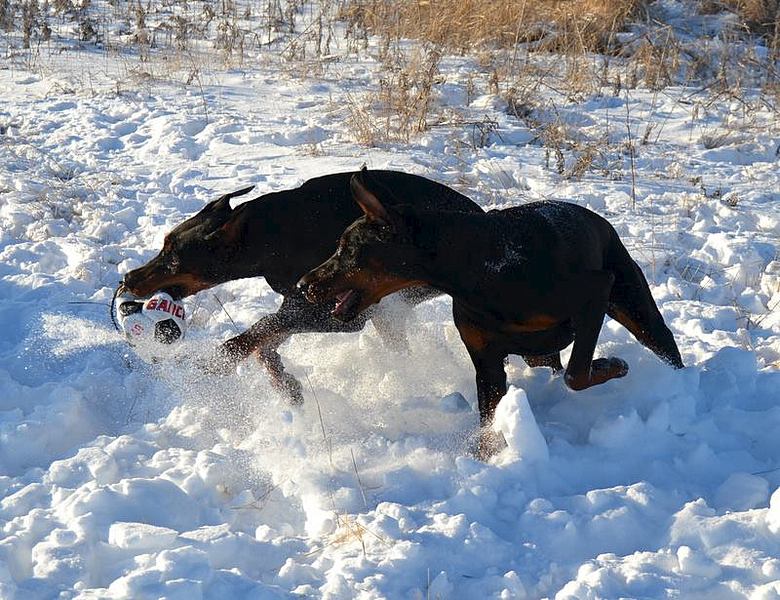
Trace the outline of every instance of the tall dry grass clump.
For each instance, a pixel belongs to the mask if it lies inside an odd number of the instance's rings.
[[[506,47],[525,42],[532,42],[541,50],[559,51],[573,49],[604,52],[612,46],[615,32],[621,30],[628,21],[637,17],[645,4],[644,0],[387,0],[359,0],[349,4],[343,17],[351,23],[358,23],[371,34],[393,39],[410,38],[425,40],[448,49],[465,52],[480,44],[491,44]]]
[[[362,95],[360,102],[353,98],[349,104],[350,115],[347,123],[358,142],[371,146],[382,142],[397,141],[408,143],[415,134],[426,131],[430,127],[429,118],[434,101],[434,89],[439,73],[439,63],[442,57],[439,47],[423,45],[407,56],[402,53],[386,53],[383,65],[383,76],[380,80],[378,92]]]
[[[700,11],[705,14],[710,14],[719,12],[726,8],[736,14],[739,18],[743,27],[752,32],[772,36],[777,31],[780,20],[780,0],[705,0],[701,6]]]

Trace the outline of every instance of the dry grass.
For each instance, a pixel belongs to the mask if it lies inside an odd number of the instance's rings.
[[[764,35],[776,36],[780,17],[780,0],[704,0],[701,4],[700,10],[701,14],[715,14],[726,9],[737,15],[742,26],[748,31]]]
[[[621,31],[629,20],[638,17],[644,5],[644,0],[359,0],[349,4],[342,14],[354,27],[361,27],[371,34],[391,39],[410,38],[425,40],[451,50],[466,52],[485,44],[508,48],[518,43],[533,43],[538,50],[567,51],[574,49],[604,52],[614,46],[614,32]]]
[[[564,177],[577,178],[596,169],[614,176],[617,150],[604,148],[605,135],[573,135],[555,113],[544,116],[545,97],[562,106],[602,95],[621,95],[639,86],[658,91],[673,85],[698,86],[715,95],[743,101],[743,89],[760,88],[767,104],[779,102],[777,61],[780,56],[779,0],[698,0],[685,9],[718,16],[713,21],[727,23],[712,37],[704,27],[700,36],[671,19],[653,0],[316,0],[223,0],[217,3],[176,0],[131,0],[121,3],[92,0],[0,0],[0,29],[12,30],[10,47],[24,47],[30,64],[38,55],[38,47],[52,39],[51,47],[79,49],[89,43],[116,55],[127,64],[128,77],[117,81],[117,90],[148,86],[165,79],[204,89],[204,72],[282,58],[289,77],[320,77],[346,53],[368,54],[380,61],[376,84],[349,97],[344,110],[349,134],[361,144],[406,143],[433,126],[451,128],[458,142],[476,150],[502,135],[497,123],[470,107],[475,98],[485,95],[499,96],[507,102],[507,112],[525,122],[547,150],[549,162]],[[448,86],[461,85],[466,97],[464,107],[449,106],[438,67],[442,57],[456,52],[473,57],[456,76],[448,72]],[[634,150],[651,142],[652,122],[635,131]],[[706,144],[722,143],[717,135],[701,140]],[[75,32],[79,43],[62,43]],[[307,151],[315,154],[321,151],[314,143]],[[727,11],[736,16],[720,18]]]
[[[670,27],[664,27],[653,36],[647,35],[639,46],[633,56],[637,70],[637,75],[648,89],[659,90],[673,84],[677,81],[681,63],[680,59],[681,49],[673,31]],[[640,82],[635,81],[633,88]]]
[[[379,143],[391,141],[408,143],[415,134],[426,131],[430,125],[429,118],[434,101],[433,92],[439,73],[438,69],[441,53],[438,47],[424,45],[415,49],[408,57],[400,52],[386,52],[383,63],[383,73],[376,92],[363,95],[358,99],[350,98],[348,125],[356,141],[365,145],[373,146]]]

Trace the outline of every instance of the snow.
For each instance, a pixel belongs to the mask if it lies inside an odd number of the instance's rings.
[[[526,123],[505,113],[505,102],[487,91],[465,107],[467,57],[447,57],[439,104],[461,106],[466,117],[496,119],[499,134],[474,148],[471,131],[453,124],[433,128],[408,144],[361,147],[347,124],[349,103],[376,84],[379,65],[370,53],[350,54],[294,77],[285,61],[249,61],[240,69],[205,69],[202,85],[187,87],[160,79],[118,85],[110,61],[85,84],[84,73],[97,57],[83,51],[38,69],[15,65],[0,71],[0,484],[0,598],[619,598],[777,598],[780,594],[780,176],[776,114],[759,102],[747,117],[741,104],[719,97],[705,104],[692,86],[560,102],[558,113],[567,127],[623,144],[627,103],[633,128],[663,122],[636,154],[636,207],[626,155],[616,151],[608,177],[596,169],[575,180],[554,172]],[[596,354],[623,357],[632,368],[626,377],[575,394],[546,368],[530,369],[516,356],[506,365],[510,386],[493,423],[508,447],[486,464],[471,456],[477,422],[473,369],[450,318],[448,298],[430,301],[408,316],[409,353],[386,349],[371,325],[358,334],[297,336],[280,349],[290,370],[304,382],[305,406],[295,410],[275,393],[260,366],[248,360],[233,377],[212,377],[173,356],[153,366],[140,362],[109,322],[107,304],[120,275],[154,256],[168,230],[220,194],[255,183],[257,193],[290,188],[316,175],[359,168],[364,162],[371,168],[393,168],[429,176],[464,191],[488,209],[548,198],[575,201],[609,218],[642,268],[688,367],[674,372],[607,319]],[[261,278],[230,283],[187,300],[190,322],[183,352],[194,359],[218,343],[277,307],[280,300]],[[726,123],[733,137],[714,149],[708,141]]]
[[[776,534],[780,533],[780,492],[776,489],[770,500],[769,506],[769,510],[766,515],[766,519],[767,525],[772,534]]]
[[[506,394],[497,407],[494,416],[493,427],[496,432],[501,433],[507,444],[504,457],[513,461],[517,460],[527,464],[540,463],[546,463],[549,459],[549,453],[546,441],[537,424],[530,407],[524,390],[510,386]]]

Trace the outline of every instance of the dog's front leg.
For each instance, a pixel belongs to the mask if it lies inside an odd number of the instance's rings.
[[[503,362],[508,354],[490,339],[490,334],[464,317],[458,306],[454,304],[453,311],[456,326],[475,367],[477,394],[480,419],[479,443],[477,455],[480,460],[486,460],[500,450],[504,444],[502,436],[492,431],[491,426],[496,407],[506,392],[507,378]]]
[[[352,332],[361,330],[366,320],[365,316],[360,315],[348,323],[343,323],[330,316],[330,306],[310,304],[300,294],[292,293],[285,297],[278,311],[259,320],[246,331],[228,340],[221,345],[212,361],[211,371],[227,373],[239,362],[254,353],[268,371],[273,385],[287,395],[292,404],[301,404],[303,400],[302,387],[299,381],[291,374],[285,371],[284,364],[276,349],[292,336],[299,333],[324,332]]]
[[[479,460],[486,460],[502,449],[505,444],[502,435],[491,428],[496,407],[506,392],[507,378],[504,365],[506,354],[493,350],[485,352],[469,352],[475,367],[478,403],[480,418],[480,426],[478,456]]]
[[[301,383],[291,374],[285,371],[285,368],[281,358],[275,347],[265,347],[258,349],[257,354],[258,358],[268,370],[273,385],[288,397],[291,404],[296,405],[302,405],[304,400],[303,396]]]
[[[506,391],[507,378],[504,365],[505,354],[494,352],[485,352],[475,353],[469,352],[475,367],[476,381],[480,419],[480,426],[484,428],[490,425],[496,408]]]
[[[567,385],[574,390],[582,390],[605,382],[611,379],[626,376],[629,366],[621,359],[614,357],[593,360],[593,356],[606,311],[610,292],[615,278],[613,274],[607,271],[594,271],[577,278],[575,291],[570,297],[576,297],[584,300],[574,313],[572,320],[574,331],[574,343],[570,359],[566,369],[564,378]]]
[[[286,372],[277,348],[294,334],[302,331],[317,330],[312,324],[308,324],[295,309],[298,304],[284,300],[278,312],[262,318],[245,331],[221,344],[213,355],[203,363],[203,368],[209,372],[219,374],[229,374],[239,362],[254,354],[267,370],[274,386],[287,396],[292,404],[298,405],[303,403],[302,385],[294,376]]]
[[[211,357],[202,362],[203,369],[210,373],[224,375],[231,373],[239,362],[254,354],[267,370],[274,386],[287,396],[292,404],[298,405],[303,403],[302,385],[294,376],[286,372],[281,357],[277,351],[278,347],[298,330],[289,326],[284,314],[275,313],[262,318],[244,332],[222,343]]]
[[[269,347],[277,348],[291,334],[286,332],[285,316],[275,313],[262,318],[245,331],[223,342],[217,349],[213,356],[204,362],[204,368],[212,373],[225,374],[232,372],[237,364],[259,350],[261,351]]]

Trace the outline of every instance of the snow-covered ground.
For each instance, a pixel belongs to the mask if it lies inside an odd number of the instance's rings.
[[[742,98],[713,99],[696,87],[620,92],[538,106],[534,119],[554,121],[583,139],[606,140],[600,166],[575,177],[560,176],[534,130],[485,87],[467,107],[474,58],[443,58],[435,91],[437,106],[457,108],[462,116],[402,144],[368,148],[355,144],[350,108],[365,90],[375,89],[379,65],[369,54],[346,56],[298,75],[285,63],[268,60],[240,70],[213,70],[189,88],[154,80],[135,92],[103,55],[50,58],[45,69],[0,69],[0,598],[648,598],[780,598],[780,136],[776,112],[749,89]],[[425,175],[455,187],[489,208],[545,198],[578,202],[608,217],[643,268],[688,368],[670,370],[613,321],[606,320],[597,353],[625,357],[632,369],[627,377],[575,394],[547,369],[528,369],[517,356],[507,366],[511,385],[495,420],[510,446],[487,465],[466,452],[476,424],[473,370],[450,319],[446,297],[419,307],[408,320],[409,354],[386,350],[370,324],[361,334],[299,335],[281,348],[288,366],[304,383],[306,406],[294,410],[272,391],[261,367],[245,363],[233,377],[211,378],[171,358],[151,367],[135,359],[109,322],[107,304],[121,274],[154,256],[166,231],[219,194],[252,183],[259,193],[296,186],[312,176],[359,168],[364,162],[371,168],[392,168]],[[187,300],[191,323],[184,349],[197,355],[235,332],[278,306],[279,297],[260,279],[229,283]],[[485,119],[498,125],[492,133],[461,124]],[[636,148],[633,182],[627,123]],[[577,166],[566,152],[566,173]]]

